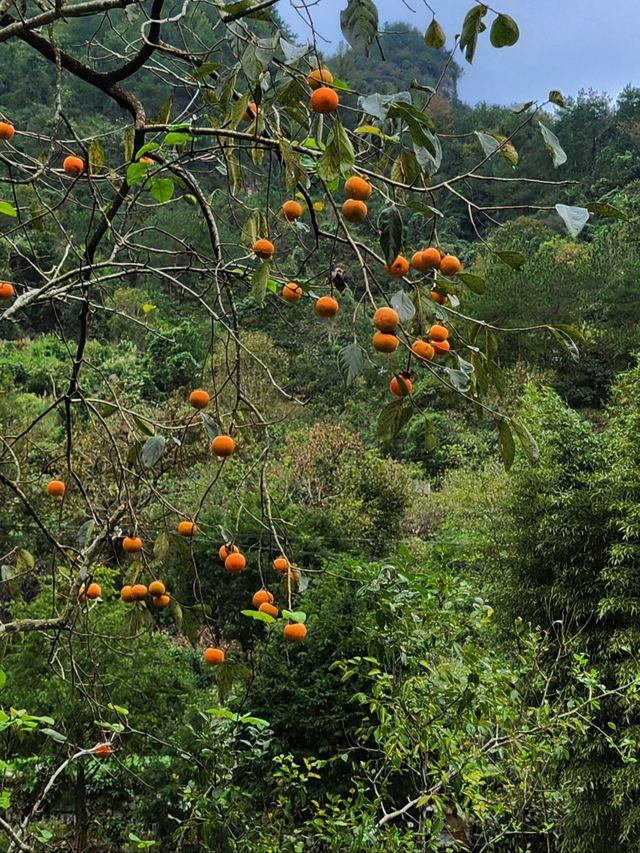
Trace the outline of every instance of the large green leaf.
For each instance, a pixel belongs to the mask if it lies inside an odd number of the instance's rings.
[[[514,251],[497,251],[493,253],[504,263],[514,269],[520,270],[524,266],[527,261],[526,255],[520,252]]]
[[[502,457],[506,471],[511,469],[515,456],[515,444],[509,421],[505,418],[496,418],[499,435],[499,443]]]
[[[94,139],[90,144],[88,149],[89,161],[89,170],[90,174],[98,174],[104,165],[105,159],[104,149],[98,140]]]
[[[149,437],[142,447],[141,455],[142,463],[145,468],[151,468],[157,463],[165,451],[166,443],[165,437],[161,435],[154,435]]]
[[[151,196],[158,202],[162,204],[166,203],[172,198],[175,188],[174,182],[169,178],[159,178],[154,180],[150,190]]]
[[[2,214],[13,217],[17,217],[17,211],[15,207],[9,203],[4,201],[0,201],[0,214]]]
[[[584,208],[594,215],[626,220],[628,218],[627,214],[610,204],[603,202],[596,201],[594,202],[587,202],[584,206]]]
[[[414,144],[427,149],[433,158],[438,152],[435,134],[435,128],[431,119],[411,104],[401,101],[390,104],[387,113],[388,118],[394,118],[402,120],[408,127]]]
[[[434,17],[428,27],[425,34],[425,43],[427,47],[434,49],[441,49],[445,46],[446,40],[446,35],[443,29],[439,23]]]
[[[397,435],[402,428],[411,418],[413,414],[413,408],[410,400],[406,398],[395,400],[384,407],[380,412],[377,423],[377,432],[378,438],[382,441],[390,441]]]
[[[394,204],[383,209],[379,214],[377,224],[380,231],[380,244],[385,256],[385,259],[388,266],[392,264],[402,249],[403,243],[403,225],[402,218],[398,209]]]
[[[485,27],[483,19],[489,8],[483,4],[477,4],[469,10],[464,20],[459,42],[461,48],[464,52],[467,62],[472,63],[474,58],[479,34]]]
[[[317,173],[320,178],[328,183],[338,180],[352,171],[355,160],[355,155],[353,147],[341,123],[335,119],[328,137],[326,147],[317,165]]]
[[[271,264],[269,260],[264,260],[251,276],[251,292],[254,299],[259,306],[263,306],[265,299],[270,269]]]
[[[346,40],[357,53],[368,55],[370,46],[376,37],[378,30],[378,11],[376,5],[370,0],[349,0],[346,8],[340,12],[340,24],[342,32]]]
[[[500,48],[507,46],[513,46],[519,40],[519,28],[516,22],[511,16],[501,13],[496,16],[491,27],[490,34],[490,40],[493,47]]]
[[[338,353],[337,358],[338,368],[341,376],[346,385],[351,385],[361,372],[364,362],[364,356],[362,348],[357,342],[353,343],[342,348]]]
[[[398,315],[401,323],[408,323],[413,319],[416,313],[416,309],[414,304],[409,295],[403,290],[399,290],[391,296],[390,303]]]

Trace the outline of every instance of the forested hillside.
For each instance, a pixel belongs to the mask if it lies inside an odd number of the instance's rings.
[[[424,32],[396,22],[380,30],[372,0],[350,0],[341,21],[346,44],[332,57],[294,38],[269,2],[218,4],[90,0],[82,4],[4,4],[0,19],[0,471],[0,642],[0,851],[298,853],[468,850],[544,853],[618,853],[640,850],[637,763],[640,717],[638,612],[640,351],[640,89],[629,87],[615,100],[590,90],[587,66],[582,94],[532,92],[530,104],[461,103],[456,81],[471,73],[476,40],[517,51],[518,23],[488,7],[472,4],[455,39],[426,14]]]

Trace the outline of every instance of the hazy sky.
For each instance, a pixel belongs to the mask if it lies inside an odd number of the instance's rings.
[[[545,97],[549,89],[558,89],[568,95],[575,95],[581,89],[594,89],[616,96],[626,84],[640,86],[639,42],[640,38],[640,0],[500,0],[490,3],[493,7],[514,17],[520,26],[520,40],[514,47],[497,50],[490,47],[487,32],[481,35],[474,63],[470,67],[458,53],[457,58],[465,72],[459,87],[460,98],[471,103],[481,100],[507,104]],[[332,52],[340,40],[339,13],[348,0],[318,0],[311,8],[318,33],[327,40],[318,45],[323,52]],[[424,32],[432,16],[420,0],[389,0],[377,0],[380,22],[403,20]],[[460,28],[464,16],[475,0],[429,0],[447,34],[449,47]],[[277,4],[281,15],[303,41],[310,39],[309,31],[286,0]],[[492,16],[490,12],[485,20],[490,23]]]

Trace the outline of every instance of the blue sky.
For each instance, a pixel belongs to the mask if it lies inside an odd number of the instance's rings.
[[[493,7],[514,17],[520,26],[520,40],[516,46],[497,50],[490,47],[487,33],[482,34],[474,63],[470,66],[457,56],[465,71],[459,89],[461,98],[471,103],[484,100],[494,103],[511,103],[546,97],[548,89],[558,89],[567,95],[576,95],[580,89],[594,89],[615,96],[628,84],[640,86],[640,63],[638,59],[640,35],[640,0],[499,0]],[[346,0],[319,0],[310,7],[318,33],[327,40],[318,42],[318,47],[326,53],[332,53],[341,39],[339,23],[340,10],[346,6]],[[376,0],[381,22],[403,20],[424,32],[432,15],[420,0],[389,0]],[[448,37],[448,45],[453,44],[453,36],[458,33],[465,13],[474,4],[474,0],[429,0]],[[310,34],[287,0],[283,0],[277,5],[281,15],[303,41],[310,39]]]

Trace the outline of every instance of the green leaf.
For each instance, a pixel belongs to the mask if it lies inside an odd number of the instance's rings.
[[[294,151],[291,142],[282,137],[278,141],[283,163],[285,168],[285,175],[286,185],[289,190],[294,190],[299,183],[305,187],[309,185],[309,179],[306,168],[301,164],[301,155]]]
[[[437,431],[431,419],[425,418],[424,424],[425,428],[425,432],[424,436],[425,440],[425,448],[427,452],[432,452],[438,445]]]
[[[126,128],[123,137],[123,144],[124,158],[126,162],[130,162],[133,158],[134,150],[134,131],[130,128]]]
[[[548,153],[552,160],[554,167],[557,167],[567,162],[567,156],[561,145],[557,137],[550,129],[540,122],[539,125]]]
[[[459,272],[457,278],[460,279],[473,293],[481,294],[485,292],[486,288],[486,282],[484,278],[477,274],[469,272]]]
[[[251,279],[251,293],[256,303],[261,307],[264,305],[270,269],[271,264],[269,260],[263,260],[258,268],[253,272]]]
[[[323,181],[330,183],[339,179],[352,171],[355,161],[355,155],[353,147],[342,125],[339,120],[335,120],[329,133],[325,150],[317,163],[317,174]]]
[[[148,172],[151,167],[150,164],[136,162],[131,164],[128,166],[126,175],[127,183],[131,186],[143,181],[146,177]]]
[[[464,51],[466,60],[471,64],[474,58],[479,34],[484,27],[483,19],[489,8],[483,4],[478,4],[471,8],[465,17],[459,42],[460,48]]]
[[[337,357],[338,368],[345,385],[351,385],[360,374],[362,370],[364,362],[364,356],[362,348],[356,341],[339,350]]]
[[[163,104],[159,111],[158,118],[158,124],[168,124],[170,117],[172,107],[173,103],[173,95],[170,95]]]
[[[493,253],[504,263],[514,269],[519,270],[527,263],[527,256],[521,252],[511,251],[497,251]]]
[[[41,728],[41,733],[49,737],[58,743],[63,743],[67,741],[67,737],[63,734],[53,729],[49,728]]]
[[[154,427],[152,422],[145,418],[134,413],[132,417],[136,425],[141,432],[149,436],[153,436],[155,433]]]
[[[403,224],[401,215],[398,209],[394,204],[383,209],[378,216],[377,225],[380,230],[380,244],[385,256],[386,263],[390,267],[402,249],[403,243]]]
[[[162,144],[167,147],[179,146],[193,140],[195,138],[190,133],[180,132],[168,132],[165,137]]]
[[[413,414],[413,408],[410,400],[400,398],[386,405],[380,412],[377,423],[377,432],[378,438],[382,441],[390,441],[399,433],[402,428],[411,418]]]
[[[89,169],[90,174],[98,174],[104,166],[105,158],[104,149],[98,140],[95,139],[91,141],[88,149]]]
[[[2,669],[0,669],[0,690],[3,689],[6,684],[7,680],[6,672]]]
[[[15,207],[8,202],[0,201],[0,214],[6,215],[12,217],[17,217],[17,211]]]
[[[276,622],[276,618],[267,613],[262,612],[258,610],[242,610],[241,614],[253,619],[257,621],[260,621],[266,624],[272,624]]]
[[[622,211],[610,204],[596,201],[597,202],[589,202],[584,205],[585,209],[595,215],[618,219],[627,220],[629,217]]]
[[[509,422],[504,418],[496,418],[499,434],[499,443],[504,466],[507,471],[511,469],[515,456],[515,443]]]
[[[398,314],[401,323],[408,323],[414,318],[416,311],[415,305],[407,293],[403,290],[399,290],[391,296],[390,304]]]
[[[575,342],[572,337],[561,330],[553,327],[549,327],[552,334],[556,340],[574,362],[579,362],[579,350]]]
[[[509,164],[515,167],[519,161],[519,155],[515,147],[504,135],[493,132],[486,133],[477,131],[475,133],[479,140],[484,152],[487,157],[491,157],[496,152],[500,153]]]
[[[150,190],[151,196],[158,202],[162,204],[168,202],[172,197],[175,189],[175,185],[172,179],[168,178],[159,178],[154,180]]]
[[[516,22],[511,16],[501,13],[494,19],[490,32],[490,40],[493,47],[500,48],[507,46],[513,46],[519,40],[519,28]]]
[[[562,204],[556,204],[555,209],[564,222],[570,235],[575,238],[579,235],[589,220],[590,214],[587,208],[574,206],[570,206]]]
[[[218,425],[216,421],[207,414],[201,414],[203,425],[208,436],[211,441],[215,438],[220,434],[220,430]]]
[[[283,618],[287,619],[291,621],[304,624],[307,618],[307,614],[302,611],[290,611],[283,609],[282,614]]]
[[[548,97],[549,102],[550,102],[561,108],[567,108],[567,104],[565,99],[561,92],[557,90],[550,90]]]
[[[390,104],[387,113],[387,117],[400,119],[407,124],[414,145],[424,148],[435,158],[438,154],[438,142],[435,136],[435,127],[431,118],[409,103],[401,101]]]
[[[222,6],[220,9],[224,17],[231,16],[235,19],[247,17],[258,20],[271,21],[271,16],[268,8],[257,9],[253,8],[257,5],[253,0],[240,0],[236,2]]]
[[[378,11],[376,5],[370,0],[349,0],[346,8],[340,12],[340,24],[343,35],[355,52],[368,56],[370,46],[376,37],[378,30]]]
[[[18,548],[16,552],[16,569],[19,575],[33,570],[35,566],[35,560],[32,554],[24,548]]]
[[[428,27],[424,38],[426,46],[433,49],[442,49],[446,43],[446,35],[440,24],[434,17]]]
[[[533,101],[528,101],[524,102],[518,103],[509,107],[510,111],[516,114],[519,114],[528,110],[532,107],[535,102]]]
[[[149,437],[142,447],[141,456],[142,463],[145,468],[151,468],[157,463],[165,451],[166,443],[165,437],[161,435],[154,435]]]
[[[410,201],[407,206],[418,212],[422,213],[430,218],[434,216],[443,217],[443,213],[439,210],[429,205],[419,202],[414,201]]]
[[[540,453],[538,445],[530,431],[516,418],[511,418],[511,426],[516,433],[521,444],[526,453],[530,463],[533,466],[537,465],[540,457]]]

